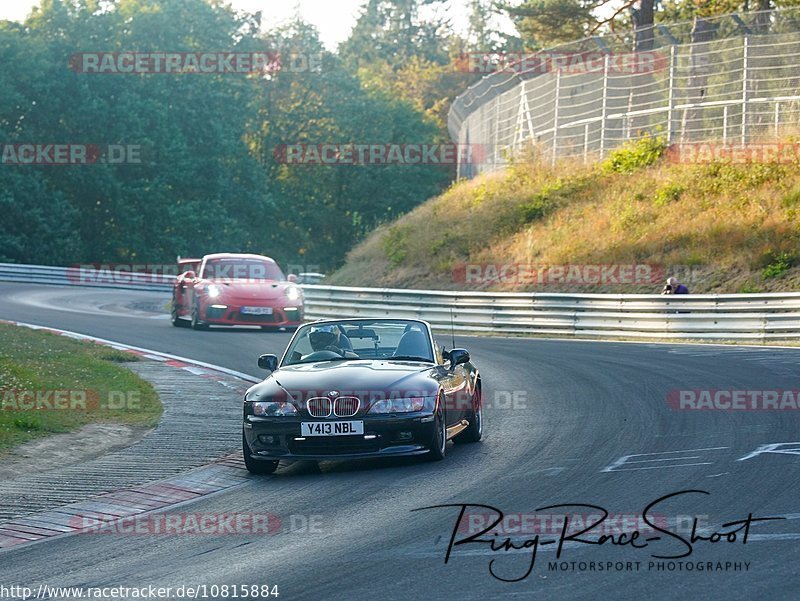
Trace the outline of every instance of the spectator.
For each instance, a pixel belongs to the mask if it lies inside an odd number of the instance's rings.
[[[684,285],[679,283],[676,277],[669,277],[667,282],[663,289],[661,294],[688,294],[689,292],[688,288]]]

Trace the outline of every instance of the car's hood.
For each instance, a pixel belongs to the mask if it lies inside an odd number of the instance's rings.
[[[244,299],[274,299],[282,297],[286,288],[291,285],[290,283],[271,280],[259,281],[228,279],[223,280],[211,280],[208,282],[222,287],[222,294],[226,297]]]
[[[284,367],[270,375],[265,381],[252,387],[248,392],[248,398],[271,396],[283,397],[288,393],[294,400],[302,402],[314,396],[327,396],[329,392],[336,391],[341,396],[356,396],[363,399],[375,398],[419,396],[432,397],[437,393],[438,385],[433,375],[438,368],[425,363],[385,360],[347,360],[349,361],[319,362]]]

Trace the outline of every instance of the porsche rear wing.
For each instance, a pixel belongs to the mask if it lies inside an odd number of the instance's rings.
[[[180,275],[189,271],[193,271],[195,274],[198,273],[200,266],[202,262],[202,259],[192,258],[183,258],[179,256],[177,257],[178,271]]]

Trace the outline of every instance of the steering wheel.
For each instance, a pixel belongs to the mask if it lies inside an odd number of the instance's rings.
[[[311,361],[328,359],[339,358],[343,356],[342,354],[334,351],[325,349],[325,350],[316,351],[309,354],[301,357],[301,361]]]

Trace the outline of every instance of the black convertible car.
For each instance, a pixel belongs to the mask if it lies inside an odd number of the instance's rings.
[[[447,442],[477,442],[482,436],[481,379],[465,349],[446,350],[435,344],[429,324],[423,321],[403,319],[347,319],[320,321],[304,325],[296,331],[279,362],[277,355],[261,355],[258,366],[273,371],[264,381],[251,387],[245,395],[243,411],[243,456],[249,472],[262,474],[274,472],[281,459],[321,460],[427,454],[431,459],[440,460],[445,456]]]

